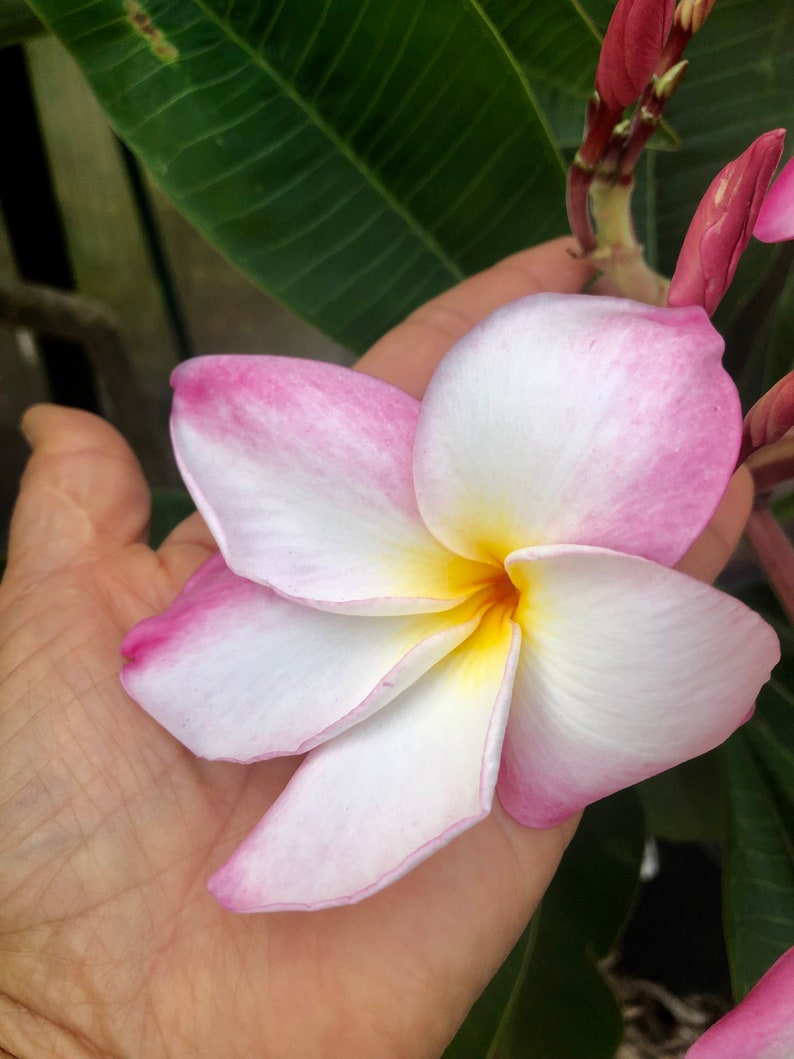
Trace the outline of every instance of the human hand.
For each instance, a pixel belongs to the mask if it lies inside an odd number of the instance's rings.
[[[576,824],[535,832],[517,825],[496,805],[490,816],[392,886],[355,906],[316,912],[239,916],[224,911],[206,891],[205,881],[254,826],[292,773],[296,762],[283,759],[245,766],[196,759],[127,698],[118,680],[121,637],[133,624],[164,608],[215,546],[197,515],[183,523],[156,553],[144,545],[150,501],[128,446],[106,423],[84,413],[44,406],[32,410],[24,423],[34,449],[13,521],[8,570],[0,592],[0,739],[5,755],[0,778],[0,1051],[25,1059],[57,1057],[308,1059],[437,1056],[534,911]],[[537,290],[577,291],[589,277],[589,265],[568,255],[569,241],[558,241],[511,258],[437,299],[379,342],[359,366],[420,396],[437,360],[473,323],[501,303]],[[712,578],[732,551],[750,507],[749,476],[737,474],[714,521],[683,563],[689,573]]]

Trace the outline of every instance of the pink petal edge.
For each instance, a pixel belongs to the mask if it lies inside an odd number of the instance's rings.
[[[761,241],[769,243],[794,239],[794,157],[784,167],[770,188],[759,213],[753,232],[754,236]]]
[[[527,297],[506,305],[479,324],[452,348],[435,371],[422,405],[414,450],[414,475],[420,511],[431,532],[455,552],[481,561],[500,560],[519,548],[563,542],[601,546],[674,566],[712,517],[734,469],[741,435],[741,412],[736,388],[721,366],[722,340],[700,308],[663,309],[621,299],[546,294]]]
[[[196,358],[181,365],[172,375],[175,389],[172,431],[175,453],[186,484],[231,569],[239,575],[275,588],[283,596],[321,608],[355,614],[419,613],[449,609],[464,599],[485,572],[452,554],[431,536],[418,513],[411,475],[411,454],[419,404],[413,397],[377,379],[338,366],[290,358],[227,356]]]
[[[455,652],[380,713],[310,753],[276,803],[228,861],[209,879],[209,890],[224,907],[235,912],[313,910],[354,903],[386,887],[484,817],[491,808],[520,637],[517,628],[511,622],[504,636],[491,649]],[[488,628],[474,634],[484,644],[494,631]]]
[[[783,954],[736,1007],[705,1032],[686,1053],[686,1059],[791,1059],[794,1054],[794,947]]]
[[[540,828],[556,825],[589,803],[716,747],[747,718],[749,708],[780,656],[776,634],[759,616],[738,601],[690,577],[648,561],[602,549],[560,546],[524,550],[508,558],[508,570],[523,592],[523,602],[514,619],[522,626],[523,640],[497,792],[504,809],[523,825]]]
[[[478,602],[438,614],[380,617],[359,617],[314,610],[278,596],[273,590],[231,573],[219,554],[203,565],[167,611],[139,624],[126,637],[121,650],[131,659],[122,672],[122,683],[130,695],[159,723],[200,758],[248,762],[307,751],[381,709],[468,637],[480,621]]]

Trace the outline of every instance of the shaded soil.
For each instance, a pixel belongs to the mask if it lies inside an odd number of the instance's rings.
[[[718,847],[701,844],[675,844],[658,842],[659,865],[657,874],[643,885],[636,908],[619,953],[611,957],[604,969],[619,999],[626,1024],[626,1037],[615,1059],[682,1059],[695,1040],[731,1007],[729,974],[721,920],[720,860]]]
[[[730,1004],[726,997],[695,993],[680,998],[660,984],[640,979],[624,978],[613,972],[608,972],[612,986],[619,999],[626,1024],[626,1036],[615,1059],[683,1059],[688,1049],[707,1028],[728,1011]]]

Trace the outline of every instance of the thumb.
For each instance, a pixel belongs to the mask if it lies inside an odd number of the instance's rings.
[[[50,405],[37,405],[26,412],[21,427],[33,450],[21,483],[20,492],[9,532],[8,576],[37,580],[65,567],[89,561],[142,539],[150,516],[148,490],[139,465],[131,449],[115,429],[100,418],[87,412]]]

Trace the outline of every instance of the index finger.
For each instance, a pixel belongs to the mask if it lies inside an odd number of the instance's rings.
[[[357,369],[390,382],[417,397],[421,397],[438,362],[451,346],[478,322],[501,305],[526,295],[543,292],[577,293],[596,275],[592,264],[579,256],[578,244],[570,237],[559,238],[513,255],[445,292],[421,307],[377,342],[356,365]]]

